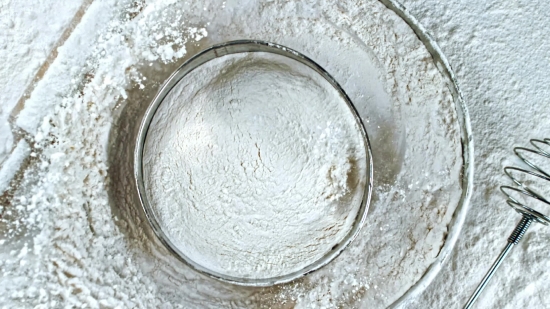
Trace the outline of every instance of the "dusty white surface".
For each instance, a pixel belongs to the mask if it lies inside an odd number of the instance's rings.
[[[527,145],[529,138],[550,137],[550,37],[550,3],[546,1],[415,1],[405,0],[404,4],[432,34],[448,58],[456,73],[469,109],[475,143],[475,183],[471,206],[462,234],[450,259],[438,277],[415,303],[411,304],[410,308],[460,308],[506,243],[506,239],[520,217],[505,204],[505,199],[498,189],[499,185],[511,183],[502,172],[503,165],[513,164],[513,146]],[[550,308],[550,229],[537,223],[527,233],[521,244],[515,248],[478,301],[477,308]]]
[[[55,49],[62,43],[71,30],[67,31],[67,35],[63,35],[66,30],[71,28],[70,24],[84,0],[79,0],[60,3],[55,3],[51,1],[0,1],[0,60],[1,64],[0,70],[0,165],[18,141],[14,141],[7,122],[10,113],[27,89],[32,86],[33,78],[44,73],[48,65],[47,60],[51,61],[55,58],[51,53],[56,53]],[[55,22],[51,22],[50,18],[55,16]],[[42,67],[42,73],[39,72]]]
[[[470,212],[461,238],[452,257],[440,275],[422,296],[417,299],[411,308],[460,308],[504,244],[507,235],[519,217],[504,204],[504,198],[497,190],[497,186],[508,181],[502,173],[502,166],[511,161],[513,145],[525,144],[528,138],[550,136],[548,127],[550,90],[548,77],[550,41],[545,35],[550,32],[550,5],[543,1],[531,2],[470,2],[405,1],[405,5],[434,35],[456,72],[470,110],[476,146],[476,184]],[[515,308],[521,306],[536,308],[550,308],[550,301],[547,296],[550,279],[549,233],[544,227],[535,226],[510,256],[480,301],[479,308]],[[74,278],[87,270],[65,265],[66,261],[55,261],[55,255],[73,256],[77,259],[88,259],[78,251],[69,251],[65,248],[55,248],[59,252],[50,257],[60,270],[60,276],[65,283],[80,292],[79,296],[85,301],[87,293],[82,284]],[[113,265],[122,278],[136,272],[131,263],[107,251],[102,258],[114,260]],[[12,290],[10,296],[19,299],[42,296],[42,290]],[[103,303],[117,303],[112,299],[116,293],[113,289],[100,290],[109,300]],[[87,213],[78,209],[72,218],[70,214],[62,220],[76,220]],[[96,243],[108,249],[115,243],[120,247],[120,239],[110,239],[108,243]],[[9,254],[24,257],[28,250],[26,246]],[[60,165],[60,155],[50,154],[53,163]],[[111,282],[112,278],[90,278],[94,282]],[[147,286],[147,280],[138,278],[136,284]],[[93,190],[81,194],[97,197],[97,192]],[[96,229],[96,233],[108,235],[110,230]],[[119,299],[132,299],[132,295],[119,295]],[[145,288],[139,294],[153,293]],[[98,166],[96,174],[102,174],[102,167]],[[67,145],[67,149],[74,149],[74,145]],[[32,278],[40,282],[46,278]],[[93,141],[95,137],[82,136]],[[86,171],[89,166],[78,167]],[[8,137],[5,143],[12,145]]]

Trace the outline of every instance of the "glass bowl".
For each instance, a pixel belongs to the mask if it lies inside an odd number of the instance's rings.
[[[139,128],[134,153],[134,174],[140,202],[146,217],[154,233],[160,242],[179,260],[198,272],[228,283],[247,286],[269,286],[291,281],[310,273],[326,265],[339,255],[352,241],[358,234],[366,219],[372,192],[373,173],[371,148],[365,127],[356,109],[348,96],[335,79],[319,65],[301,53],[281,45],[257,40],[240,40],[221,43],[206,49],[188,60],[175,71],[166,81],[148,107]],[[363,196],[351,228],[343,238],[319,259],[297,271],[274,277],[264,278],[244,278],[226,275],[208,268],[192,259],[178,248],[163,229],[162,225],[151,204],[146,191],[144,178],[143,163],[144,146],[151,123],[160,105],[173,88],[193,70],[214,59],[233,54],[256,52],[272,53],[286,57],[305,65],[322,77],[337,91],[353,115],[363,140],[365,155],[366,176]]]

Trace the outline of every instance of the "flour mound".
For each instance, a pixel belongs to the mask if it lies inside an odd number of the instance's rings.
[[[266,278],[288,274],[299,270],[323,257],[348,234],[357,216],[365,190],[366,172],[366,153],[360,128],[345,100],[335,88],[309,67],[289,58],[267,53],[249,53],[227,56],[205,64],[187,76],[170,92],[155,115],[148,133],[144,151],[144,174],[147,194],[163,229],[177,248],[192,260],[213,271],[232,276],[250,278]]]

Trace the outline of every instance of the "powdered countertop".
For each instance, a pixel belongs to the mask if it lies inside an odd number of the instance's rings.
[[[545,1],[440,1],[434,0],[422,1],[404,0],[403,5],[427,28],[448,58],[456,74],[470,113],[475,146],[474,190],[468,215],[460,237],[450,258],[436,279],[409,308],[461,308],[505,245],[507,237],[521,217],[507,205],[497,186],[511,183],[501,169],[514,160],[512,148],[520,145],[527,146],[529,138],[550,137],[550,39],[546,34],[550,32],[550,3]],[[478,301],[476,308],[550,308],[550,229],[537,223],[528,232],[520,244],[514,248]]]
[[[501,169],[513,159],[512,147],[526,144],[529,138],[550,137],[550,73],[550,37],[550,3],[543,0],[506,2],[495,1],[458,1],[454,2],[403,0],[403,4],[433,35],[454,69],[470,113],[475,144],[475,186],[470,209],[460,238],[452,255],[437,278],[408,308],[461,308],[475,287],[506,242],[506,238],[520,217],[506,205],[504,197],[498,190],[498,185],[510,183]],[[550,229],[535,224],[520,244],[512,252],[478,301],[477,308],[550,308],[549,288],[550,284]],[[77,5],[66,8],[67,14],[50,8],[58,8],[56,1],[44,1],[47,10],[0,2],[0,59],[8,63],[20,62],[17,68],[2,70],[0,80],[32,80],[39,64],[27,61],[28,51],[13,50],[9,35],[18,36],[35,28],[22,26],[57,18],[65,19],[54,24],[63,26],[58,31],[44,32],[42,26],[36,30],[48,44],[29,39],[29,48],[44,47],[44,54],[50,54],[63,31],[76,10]],[[9,100],[0,104],[0,132],[7,126],[4,122],[15,103]],[[6,157],[12,138],[0,133],[0,165]],[[21,21],[21,16],[27,16],[28,20]]]

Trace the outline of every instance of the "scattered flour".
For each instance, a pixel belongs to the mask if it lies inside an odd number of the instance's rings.
[[[89,7],[78,26],[59,50],[59,54],[26,102],[16,124],[30,134],[31,157],[18,187],[10,192],[9,203],[5,203],[0,224],[2,250],[0,254],[0,303],[15,307],[105,307],[265,308],[352,307],[384,308],[414,285],[436,258],[461,192],[460,181],[461,153],[456,115],[450,93],[423,45],[403,21],[377,1],[321,1],[317,3],[286,1],[256,2],[252,1],[204,2],[162,1],[155,2],[95,1]],[[122,109],[147,104],[158,88],[159,76],[175,69],[188,52],[224,41],[243,38],[254,38],[280,43],[304,53],[314,59],[338,80],[356,105],[367,127],[374,153],[375,190],[367,224],[357,239],[341,256],[321,270],[293,283],[262,289],[250,289],[228,285],[200,275],[171,259],[140,232],[148,227],[131,217],[113,217],[112,207],[123,207],[116,196],[112,200],[108,193],[112,170],[126,162],[108,162],[107,146],[110,132],[132,132],[131,126],[140,121],[134,113],[128,126],[119,126],[118,114]],[[130,182],[117,184],[128,197],[133,194]],[[132,149],[131,143],[120,143],[119,149]]]
[[[186,53],[181,49],[187,41],[200,40],[206,33],[205,28],[183,25],[177,10],[172,12],[168,1],[145,3],[110,1],[95,1],[89,8],[74,32],[58,50],[58,56],[37,86],[17,119],[17,124],[31,134],[31,148],[35,156],[24,173],[18,188],[2,196],[2,210],[0,222],[0,304],[13,308],[44,308],[75,307],[108,308],[133,307],[158,308],[165,302],[160,298],[154,297],[155,287],[133,263],[125,242],[112,217],[105,185],[108,183],[105,150],[113,113],[120,99],[124,97],[126,87],[139,86],[141,77],[136,68],[146,61],[170,62]],[[163,33],[164,40],[157,40],[154,36]],[[167,45],[175,51],[171,54]]]
[[[62,3],[54,3],[50,1],[0,1],[0,60],[1,64],[0,69],[0,166],[18,143],[18,138],[13,136],[8,121],[10,114],[22,96],[31,94],[25,92],[27,87],[34,82],[33,78],[42,75],[45,66],[47,66],[71,21],[81,5],[86,0],[76,0]],[[43,16],[56,16],[54,21],[50,18]],[[4,193],[0,189],[0,194]]]
[[[514,185],[503,172],[503,167],[507,165],[519,166],[512,148],[518,146],[529,147],[529,139],[550,137],[550,85],[550,63],[549,59],[550,39],[545,33],[550,33],[550,2],[541,0],[526,2],[504,2],[493,0],[481,2],[454,2],[403,0],[404,4],[410,11],[431,33],[453,65],[470,113],[475,144],[475,186],[470,207],[463,231],[449,259],[438,276],[422,295],[409,304],[409,308],[461,308],[505,245],[506,240],[521,217],[507,205],[499,185]],[[476,308],[499,309],[530,308],[543,309],[550,308],[550,228],[536,223],[529,230],[519,245],[515,246],[476,303]],[[542,207],[542,211],[550,215],[550,209]]]
[[[155,114],[148,132],[144,150],[144,177],[149,201],[156,213],[162,228],[178,249],[195,262],[211,271],[240,278],[270,278],[289,274],[300,270],[323,257],[348,234],[355,220],[362,216],[358,211],[365,193],[367,160],[361,130],[345,100],[331,84],[310,68],[290,58],[270,53],[244,53],[215,59],[192,71],[167,96]]]
[[[29,156],[30,152],[30,148],[28,144],[25,140],[20,140],[16,146],[11,154],[6,161],[0,168],[0,192],[5,192],[9,188],[10,182],[14,177],[18,171],[21,167],[25,159]]]

